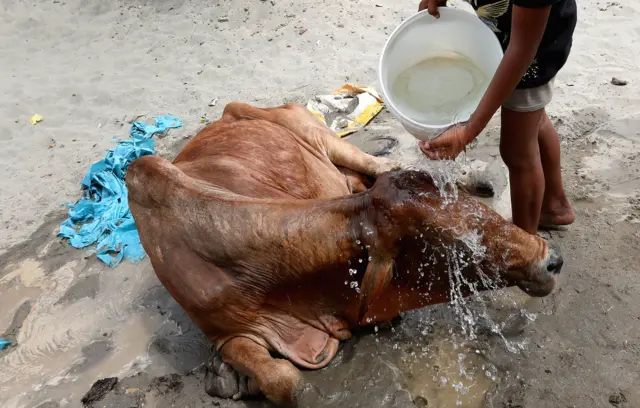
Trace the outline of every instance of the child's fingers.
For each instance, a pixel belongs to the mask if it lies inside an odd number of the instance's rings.
[[[438,9],[438,0],[428,0],[428,8],[429,14],[430,14],[436,18],[439,18],[440,16]]]
[[[450,135],[445,133],[427,142],[420,142],[421,148],[424,148],[424,150],[436,150],[448,147],[451,143],[450,142]]]
[[[419,146],[420,150],[428,157],[433,160],[439,160],[441,154],[440,150],[436,150],[432,149],[432,147],[427,144],[423,143],[420,143]]]
[[[425,9],[428,9],[429,14],[433,15],[435,17],[439,19],[440,15],[438,11],[438,0],[421,0],[419,4],[419,11],[421,11]]]

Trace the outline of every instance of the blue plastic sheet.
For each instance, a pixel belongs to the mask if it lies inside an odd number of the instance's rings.
[[[0,338],[0,351],[4,350],[7,346],[9,346],[13,343],[10,341],[6,340],[2,338]]]
[[[124,181],[127,169],[131,162],[140,157],[155,154],[153,135],[166,132],[169,128],[178,128],[182,126],[181,120],[171,116],[156,116],[154,125],[138,122],[132,123],[130,131],[131,139],[118,142],[115,148],[110,149],[103,160],[97,162],[92,165],[81,183],[84,190],[82,198],[74,204],[69,206],[68,218],[61,223],[59,236],[66,238],[73,247],[81,249],[96,243],[96,254],[99,259],[111,267],[116,267],[124,258],[134,263],[146,257],[136,227],[128,205],[128,192]]]

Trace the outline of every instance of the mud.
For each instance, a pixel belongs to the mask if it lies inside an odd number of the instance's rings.
[[[68,304],[83,298],[95,299],[95,298],[99,292],[100,286],[100,279],[97,273],[86,277],[71,286],[63,296],[61,299],[56,302],[56,305],[61,305]]]
[[[6,330],[0,337],[6,340],[10,341],[15,344],[17,341],[17,337],[20,329],[21,329],[24,322],[28,316],[31,310],[31,302],[27,300],[19,306],[15,313],[11,322]]]

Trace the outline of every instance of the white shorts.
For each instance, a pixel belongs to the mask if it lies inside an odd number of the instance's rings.
[[[535,88],[515,89],[514,91],[508,99],[503,105],[503,107],[517,112],[533,112],[544,108],[551,102],[553,94],[553,86],[555,78],[553,78],[546,84]]]

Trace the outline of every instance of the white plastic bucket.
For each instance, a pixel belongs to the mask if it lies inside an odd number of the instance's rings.
[[[409,133],[421,140],[428,140],[437,136],[456,123],[440,124],[419,123],[398,109],[398,103],[394,103],[394,97],[391,88],[397,77],[405,70],[435,55],[451,52],[459,54],[473,61],[488,77],[492,78],[503,56],[502,48],[496,36],[475,14],[450,7],[441,7],[439,20],[432,16],[425,9],[406,20],[397,27],[386,42],[380,60],[378,72],[381,92],[387,108],[400,122]],[[477,106],[478,98],[456,117],[456,122],[467,121]],[[481,93],[486,92],[486,86]]]

